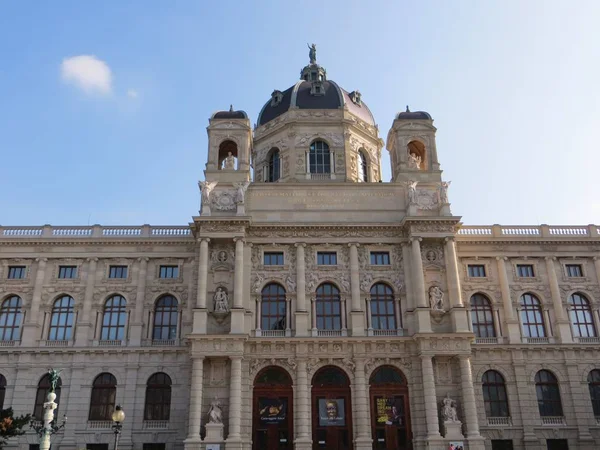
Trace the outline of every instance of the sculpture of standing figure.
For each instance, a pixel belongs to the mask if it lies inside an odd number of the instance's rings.
[[[416,204],[416,189],[418,182],[419,181],[407,181],[408,196],[409,204]]]
[[[444,295],[442,290],[437,286],[431,286],[429,290],[429,296],[430,306],[432,310],[437,311],[444,311],[443,304],[443,297]]]
[[[415,154],[416,153],[409,153],[408,160],[408,168],[411,169],[415,169],[419,170],[421,167],[421,162],[422,160],[420,156]]]
[[[307,44],[309,48],[309,56],[310,64],[316,64],[316,46],[313,42],[312,46]]]
[[[49,392],[55,392],[57,386],[59,381],[59,376],[62,371],[62,368],[61,370],[57,370],[50,368],[48,371],[48,376],[49,380],[50,388]]]
[[[228,152],[228,156],[225,158],[224,163],[224,169],[229,169],[234,170],[235,168],[235,159],[231,152]]]
[[[448,204],[448,196],[447,192],[450,184],[451,182],[449,181],[447,182],[441,182],[440,191],[440,203],[443,204]]]
[[[214,302],[214,312],[228,312],[229,310],[228,299],[228,295],[222,287],[218,287],[216,291],[213,298]]]
[[[220,401],[216,398],[210,403],[210,408],[208,413],[209,423],[212,423],[219,424],[223,423],[222,412]]]
[[[202,197],[202,204],[208,206],[210,201],[210,196],[212,191],[217,184],[219,182],[215,181],[211,182],[203,181],[199,181],[199,185],[201,189]]]
[[[442,417],[445,422],[459,422],[457,415],[457,410],[455,401],[450,398],[448,393],[444,399],[443,398],[442,405]]]
[[[245,194],[250,182],[246,181],[248,182],[236,183],[234,185],[237,191],[235,200],[236,204],[244,204],[245,200]]]
[[[288,274],[287,278],[286,276],[286,284],[289,292],[294,292],[296,291],[296,282],[291,274]]]

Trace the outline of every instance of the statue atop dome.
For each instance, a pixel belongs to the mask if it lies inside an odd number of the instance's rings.
[[[316,44],[312,43],[314,44],[310,45],[307,44],[309,48],[309,56],[310,64],[312,65],[316,64]]]

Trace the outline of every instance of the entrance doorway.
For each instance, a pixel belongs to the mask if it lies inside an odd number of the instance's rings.
[[[348,377],[341,369],[333,366],[326,366],[317,371],[312,380],[312,428],[313,450],[323,449],[332,450],[348,450],[352,448],[352,426],[350,385]]]
[[[374,371],[369,380],[373,446],[373,450],[412,450],[412,436],[410,424],[408,389],[405,377],[399,370],[391,366],[381,366]]]
[[[291,377],[283,368],[273,366],[262,369],[255,379],[253,393],[253,450],[291,450],[293,446],[293,394]]]

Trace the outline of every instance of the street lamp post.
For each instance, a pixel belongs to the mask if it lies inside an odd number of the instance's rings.
[[[121,432],[123,426],[122,424],[125,419],[125,414],[123,410],[120,405],[117,405],[112,415],[113,424],[112,427],[115,436],[114,441],[114,450],[118,450],[118,444],[119,436]]]

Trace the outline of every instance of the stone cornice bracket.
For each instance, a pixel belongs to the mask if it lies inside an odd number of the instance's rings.
[[[307,245],[308,244],[301,242],[303,243],[295,243],[294,245],[295,247],[299,247],[300,246],[305,248]]]

